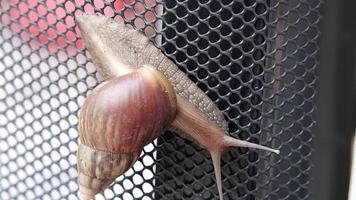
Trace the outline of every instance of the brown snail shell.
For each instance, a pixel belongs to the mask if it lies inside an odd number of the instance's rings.
[[[77,157],[79,176],[79,186],[81,199],[90,199],[100,192],[114,180],[132,166],[139,156],[141,151],[144,146],[151,142],[169,126],[175,117],[176,111],[176,97],[172,87],[166,79],[158,72],[147,67],[143,67],[129,74],[120,77],[103,83],[92,91],[82,106],[79,121],[81,143],[78,148]]]

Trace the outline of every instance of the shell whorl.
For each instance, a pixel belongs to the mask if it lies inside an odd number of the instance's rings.
[[[140,154],[141,150],[135,152],[127,153],[115,153],[102,151],[95,149],[89,147],[81,143],[78,148],[77,155],[77,165],[79,174],[78,178],[78,182],[80,193],[80,200],[92,199],[95,195],[99,193],[112,183],[116,178],[122,174],[127,170],[135,163],[138,158]]]
[[[136,151],[151,142],[169,126],[174,118],[176,110],[176,98],[172,87],[160,73],[147,67],[143,67],[134,72],[105,82],[93,90],[86,100],[81,109],[79,124],[80,128],[80,136],[82,143],[95,149],[117,153],[124,153]]]

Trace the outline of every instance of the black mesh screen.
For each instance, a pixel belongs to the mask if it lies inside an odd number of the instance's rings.
[[[61,0],[29,1],[5,0],[0,2],[0,157],[0,199],[77,199],[76,162],[78,111],[88,92],[101,82],[101,76],[97,74],[88,54],[85,50],[73,18],[85,12],[99,13],[127,23],[146,34],[170,58],[213,100],[224,113],[229,125],[230,134],[235,137],[281,149],[281,156],[245,149],[231,149],[224,153],[222,160],[222,174],[225,199],[311,199],[310,185],[313,149],[311,145],[315,123],[315,98],[318,62],[317,58],[320,14],[320,0],[307,1],[223,0],[156,1],[152,0],[67,1]],[[132,168],[101,194],[97,195],[96,199],[176,199],[218,199],[212,165],[207,151],[173,133],[168,132],[145,148],[139,160]]]

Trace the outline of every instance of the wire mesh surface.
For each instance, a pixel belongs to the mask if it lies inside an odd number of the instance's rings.
[[[73,18],[85,12],[99,13],[130,24],[150,37],[154,43],[199,85],[224,113],[232,136],[281,149],[281,156],[275,156],[268,153],[245,149],[232,149],[224,153],[222,161],[222,174],[225,199],[310,199],[311,163],[315,103],[318,43],[320,12],[319,0],[303,1],[225,0],[221,1],[207,0],[174,1],[170,0],[159,2],[152,0],[136,1],[132,0],[90,1],[78,0],[72,1],[56,0],[36,1],[3,0],[0,6],[0,149],[0,199],[77,199],[76,162],[78,111],[88,92],[101,82],[101,78],[96,72],[89,55],[85,50]],[[218,199],[212,165],[208,153],[190,141],[181,138],[175,134],[168,132],[145,148],[140,159],[132,168],[95,199]]]

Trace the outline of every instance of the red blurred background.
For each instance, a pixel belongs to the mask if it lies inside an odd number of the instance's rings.
[[[114,17],[115,20],[131,22],[138,29],[142,29],[147,24],[155,22],[158,11],[155,0],[146,0],[145,4],[131,0],[93,0],[92,3],[84,0],[75,0],[71,1],[59,0],[48,0],[41,2],[37,0],[29,0],[25,1],[15,0],[2,0],[0,4],[2,12],[7,11],[2,14],[1,23],[4,26],[10,27],[12,32],[19,35],[23,42],[28,43],[33,50],[37,50],[42,45],[46,45],[51,53],[55,53],[60,49],[65,49],[69,56],[76,55],[77,51],[84,48],[83,44],[79,37],[80,33],[79,29],[75,25],[75,21],[74,16],[78,16],[83,14],[83,7],[85,13],[93,13],[97,10],[101,10],[104,15],[110,17]],[[144,31],[149,36],[154,35],[155,31],[153,27],[148,27]],[[155,9],[155,12],[146,10],[151,8]]]

